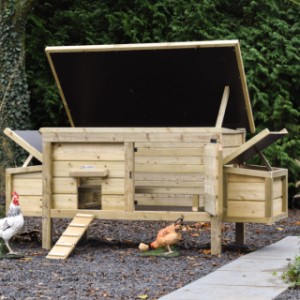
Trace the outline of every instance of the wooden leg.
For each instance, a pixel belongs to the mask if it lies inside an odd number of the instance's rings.
[[[52,245],[52,221],[50,216],[43,216],[42,221],[42,248],[49,250],[51,249]]]
[[[199,211],[199,195],[193,195],[193,198],[192,211]]]
[[[52,144],[48,142],[43,142],[43,161],[44,161],[42,173],[43,175],[43,196],[42,205],[43,203],[42,212],[42,247],[49,250],[52,245],[52,221],[51,216],[52,194],[52,176],[53,178],[52,169]]]
[[[211,254],[214,255],[220,255],[222,251],[222,223],[220,218],[218,217],[212,217],[211,222]]]
[[[244,223],[236,223],[236,243],[239,245],[244,245],[245,243],[246,224]]]

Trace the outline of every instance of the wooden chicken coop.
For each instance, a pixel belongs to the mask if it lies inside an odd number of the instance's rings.
[[[43,220],[43,247],[50,250],[52,241],[51,218],[77,218],[71,222],[70,227],[87,227],[92,218],[142,220],[166,220],[171,221],[183,216],[185,221],[202,221],[211,222],[211,245],[213,254],[221,253],[221,221],[237,222],[241,229],[244,222],[271,223],[287,216],[287,170],[271,167],[263,155],[262,150],[286,134],[286,130],[271,132],[266,129],[246,142],[246,132],[254,133],[255,128],[239,44],[237,40],[221,41],[145,44],[60,47],[46,47],[46,53],[71,125],[71,128],[41,128],[39,132],[16,132],[6,129],[5,133],[30,153],[29,157],[21,168],[8,169],[6,178],[7,200],[14,189],[20,194],[21,206],[25,216],[41,216]],[[77,234],[78,238],[84,233],[69,229],[68,233],[48,258],[62,258],[59,254],[66,245],[75,243],[70,238]],[[264,166],[254,166],[246,164],[257,153],[263,158]],[[41,162],[40,166],[28,166],[32,156]]]

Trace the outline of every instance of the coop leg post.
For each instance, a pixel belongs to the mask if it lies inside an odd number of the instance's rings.
[[[221,230],[222,224],[221,219],[218,217],[212,217],[211,220],[211,254],[214,255],[220,255],[222,250],[222,228]]]
[[[244,223],[236,223],[236,244],[239,245],[244,245],[245,243],[246,224]]]
[[[199,195],[194,195],[193,198],[192,211],[196,211],[195,212],[199,211]]]
[[[42,221],[42,247],[49,250],[52,245],[52,223],[51,214],[52,192],[52,165],[51,161],[52,155],[52,144],[46,141],[43,145],[43,163],[44,161],[43,168],[43,198]]]

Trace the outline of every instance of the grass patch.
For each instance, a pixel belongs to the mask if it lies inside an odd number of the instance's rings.
[[[172,251],[174,251],[173,253],[165,254],[168,250],[164,248],[160,248],[152,250],[150,250],[143,252],[140,253],[141,256],[151,256],[168,257],[176,257],[180,256],[180,254],[177,249],[176,247],[171,247]]]

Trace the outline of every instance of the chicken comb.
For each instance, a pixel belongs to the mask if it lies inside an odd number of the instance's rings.
[[[19,196],[17,192],[15,190],[12,194],[13,197],[15,197],[19,198]]]

